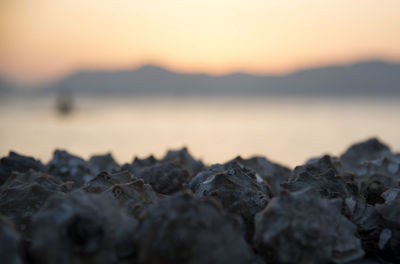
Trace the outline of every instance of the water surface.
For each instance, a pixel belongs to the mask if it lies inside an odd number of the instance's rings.
[[[352,99],[338,98],[287,98],[283,97],[261,98],[142,98],[127,97],[96,98],[84,97],[75,100],[76,109],[70,116],[62,117],[55,111],[54,98],[29,98],[3,97],[0,101],[0,155],[4,156],[11,150],[39,158],[45,162],[49,160],[55,148],[62,148],[86,158],[93,154],[112,152],[118,162],[130,162],[134,156],[144,157],[151,154],[160,157],[169,149],[187,146],[194,156],[207,163],[224,162],[240,154],[244,157],[261,155],[291,167],[302,163],[309,158],[326,153],[338,155],[354,142],[377,136],[387,143],[396,151],[400,151],[400,109],[399,98],[386,99],[366,98]]]

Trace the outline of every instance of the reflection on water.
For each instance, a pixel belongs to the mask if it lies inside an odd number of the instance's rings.
[[[302,163],[308,158],[325,153],[339,154],[350,144],[368,137],[377,136],[392,146],[396,152],[400,150],[400,106],[398,98],[392,99],[318,99],[292,98],[200,99],[108,98],[79,98],[76,102],[76,111],[67,118],[61,118],[54,110],[54,98],[28,99],[2,98],[0,105],[0,155],[4,156],[11,150],[38,157],[45,161],[49,159],[54,148],[63,148],[86,158],[91,154],[111,151],[119,162],[131,161],[135,155],[142,157],[151,154],[162,156],[167,149],[187,146],[194,156],[208,163],[223,162],[239,154],[245,157],[253,155],[261,155],[290,166]]]

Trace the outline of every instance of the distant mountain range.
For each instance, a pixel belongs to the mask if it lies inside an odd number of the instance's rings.
[[[0,95],[9,94],[14,93],[15,91],[15,86],[9,82],[5,81],[7,80],[0,79]]]
[[[205,74],[187,74],[175,72],[156,66],[144,66],[137,69],[124,71],[84,71],[73,74],[41,90],[46,93],[67,92],[89,94],[111,94],[154,95],[240,95],[283,95],[287,94],[302,95],[400,95],[400,63],[393,63],[382,61],[365,61],[349,65],[340,65],[312,68],[301,70],[285,75],[255,75],[240,73],[218,76],[213,76]]]

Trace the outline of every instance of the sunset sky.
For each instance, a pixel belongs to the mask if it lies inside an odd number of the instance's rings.
[[[350,62],[362,59],[377,58],[400,60],[400,0],[394,0],[295,0],[148,0],[144,1],[130,0],[0,0],[0,75],[23,84],[38,84],[51,81],[81,69],[127,69],[150,63],[168,67],[174,70],[188,72],[203,72],[218,74],[236,71],[259,73],[281,73],[313,65]]]

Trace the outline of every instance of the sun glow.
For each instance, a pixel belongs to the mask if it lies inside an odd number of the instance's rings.
[[[200,71],[217,74],[240,70],[254,73],[283,72],[305,66],[335,62],[343,62],[373,57],[400,59],[400,21],[399,17],[400,1],[394,0],[380,1],[368,0],[358,1],[330,0],[326,1],[308,0],[291,1],[231,0],[198,1],[182,0],[150,0],[146,1],[118,0],[109,1],[99,0],[5,0],[0,3],[0,74],[23,83],[36,83],[53,79],[82,68],[120,68],[135,67],[145,63],[154,63],[181,71]]]

